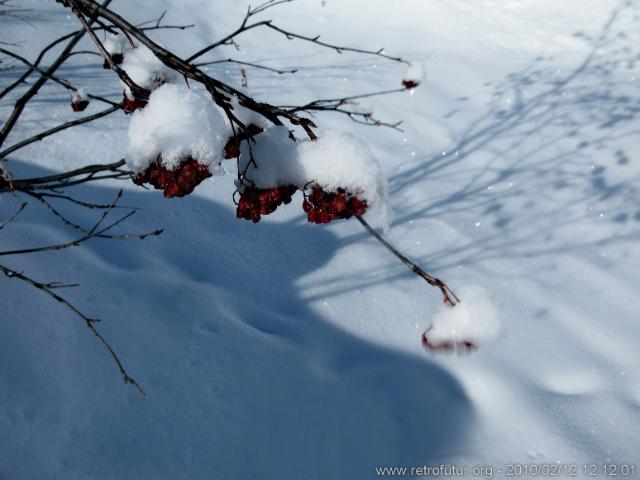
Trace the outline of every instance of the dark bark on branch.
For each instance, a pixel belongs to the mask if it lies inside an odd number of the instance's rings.
[[[46,71],[46,75],[41,75],[38,79],[16,103],[12,112],[6,123],[0,131],[0,147],[1,147],[17,121],[28,102],[37,94],[39,90],[64,62],[69,54],[84,35],[85,31],[81,31],[73,35],[65,48],[53,63]],[[104,0],[103,6],[107,7],[111,0]]]
[[[443,296],[443,301],[453,307],[461,301],[459,299],[455,294],[443,281],[430,275],[417,265],[401,253],[390,243],[370,226],[362,216],[355,216],[368,233],[378,241],[393,254],[414,273],[424,279],[426,282],[440,290]]]

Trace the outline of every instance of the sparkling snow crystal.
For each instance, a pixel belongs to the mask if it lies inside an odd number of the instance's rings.
[[[203,164],[209,166],[213,173],[222,158],[222,152],[225,142],[225,125],[222,115],[211,99],[205,94],[180,86],[166,84],[151,93],[147,106],[142,110],[136,111],[132,116],[129,129],[129,142],[126,157],[127,165],[136,172],[143,170],[161,154],[164,166],[174,167],[187,157],[191,157]]]
[[[476,346],[481,346],[487,343],[491,343],[499,338],[504,329],[498,310],[482,287],[476,286],[462,287],[457,293],[461,302],[454,307],[443,304],[433,317],[431,326],[426,333],[429,343],[436,348],[443,346],[451,346],[460,344],[464,342],[470,342]]]

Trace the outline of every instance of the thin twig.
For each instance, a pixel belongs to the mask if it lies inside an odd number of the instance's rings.
[[[32,69],[45,76],[64,87],[64,88],[73,92],[77,92],[79,89],[66,80],[53,75],[48,75],[47,72],[32,64],[25,58],[6,49],[0,48],[0,52],[13,58],[18,60]],[[86,97],[109,104],[114,106],[119,104],[103,97],[88,93]],[[69,54],[69,57],[75,54],[86,53],[91,53],[95,54],[95,52],[77,51]]]
[[[70,302],[52,290],[63,287],[69,287],[73,285],[64,285],[57,283],[51,283],[47,284],[36,281],[20,272],[14,270],[0,264],[0,270],[9,278],[16,278],[45,293],[62,304],[70,310],[77,316],[82,319],[87,327],[100,344],[107,350],[115,363],[122,377],[125,384],[133,385],[142,396],[146,399],[146,393],[137,381],[128,374],[122,362],[115,351],[101,334],[96,329],[94,324],[98,319],[90,318]]]
[[[15,144],[1,151],[0,152],[0,159],[3,159],[12,153],[30,144],[41,140],[49,136],[69,128],[88,123],[108,115],[114,112],[122,109],[121,103],[97,113],[64,123],[45,131],[39,133]]]
[[[46,71],[47,75],[41,75],[39,79],[18,99],[11,114],[0,131],[0,148],[15,125],[28,102],[37,94],[39,90],[64,62],[68,58],[67,56],[81,39],[84,35],[84,31],[80,31],[72,36],[70,41],[50,67]],[[107,7],[111,0],[104,0],[103,7]],[[92,18],[88,23],[92,23]]]
[[[226,59],[193,64],[198,67],[213,65],[218,64],[230,63],[247,66],[258,69],[261,69],[273,72],[281,75],[284,74],[295,74],[299,69],[280,69],[259,64],[249,62],[241,61],[231,58]]]
[[[24,202],[11,216],[1,223],[0,224],[0,230],[1,230],[7,225],[11,222],[27,207],[28,203]]]
[[[385,239],[368,224],[364,218],[360,216],[355,216],[368,233],[381,243],[386,248],[398,258],[414,273],[422,278],[431,285],[439,289],[443,295],[443,301],[451,306],[454,306],[461,301],[450,288],[441,280],[428,274],[421,268],[401,253],[390,243]]]

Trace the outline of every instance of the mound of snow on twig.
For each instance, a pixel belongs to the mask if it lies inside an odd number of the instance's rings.
[[[115,35],[108,33],[106,39],[103,43],[105,50],[111,55],[119,54],[122,55],[125,51],[127,46],[126,41],[123,35]]]
[[[126,157],[127,165],[136,172],[142,171],[161,154],[164,166],[171,168],[175,167],[183,160],[190,157],[209,167],[214,174],[222,159],[222,152],[225,142],[225,126],[223,117],[211,99],[203,93],[177,85],[165,84],[151,93],[148,103],[144,109],[134,112],[129,127],[129,141]]]
[[[324,191],[336,191],[341,187],[362,200],[366,200],[374,222],[386,229],[390,223],[391,215],[387,192],[387,181],[378,162],[368,146],[349,133],[325,131],[320,138],[314,141],[308,140],[293,142],[289,137],[289,132],[284,126],[270,129],[255,137],[255,143],[250,148],[259,168],[254,168],[249,164],[250,160],[248,149],[244,147],[241,164],[241,168],[248,168],[246,177],[258,187],[263,188],[291,185],[303,189],[311,184],[320,186]]]
[[[153,90],[166,83],[176,81],[179,77],[176,72],[163,64],[155,55],[151,50],[142,45],[126,52],[122,66],[124,70],[134,83],[143,88],[149,90]],[[128,97],[132,98],[130,90],[125,84],[125,91]]]
[[[497,308],[489,297],[485,289],[478,286],[468,286],[459,289],[458,294],[461,301],[453,308],[448,305],[442,305],[433,317],[431,326],[426,333],[430,344],[435,346],[460,344],[464,342],[470,342],[477,346],[481,346],[496,341],[505,330]]]

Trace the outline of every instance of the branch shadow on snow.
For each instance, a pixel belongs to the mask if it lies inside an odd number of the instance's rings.
[[[453,376],[431,361],[374,345],[331,325],[300,296],[296,280],[326,263],[340,244],[331,231],[296,222],[252,224],[236,220],[230,208],[196,196],[168,202],[157,192],[126,191],[121,203],[143,209],[121,227],[121,233],[137,233],[165,227],[164,235],[139,242],[93,240],[78,249],[5,259],[6,263],[41,280],[79,281],[81,287],[63,292],[85,312],[102,317],[99,328],[124,361],[129,372],[146,388],[150,398],[141,401],[133,389],[123,386],[111,360],[75,317],[40,293],[11,279],[0,278],[0,290],[8,300],[0,319],[0,387],[1,476],[39,478],[45,465],[47,478],[283,478],[375,478],[375,465],[419,465],[440,462],[464,444],[464,433],[475,418],[468,397]],[[75,235],[32,201],[27,211],[2,232],[3,247],[25,246],[71,238]],[[116,189],[90,184],[74,191],[80,198],[109,202]],[[47,173],[12,159],[13,174],[22,177]],[[96,212],[68,209],[73,220],[89,226],[96,219]],[[0,211],[4,217],[21,200],[5,194]]]
[[[572,71],[558,70],[552,57],[537,58],[528,68],[511,74],[498,83],[484,85],[493,92],[484,114],[457,133],[448,148],[414,162],[390,178],[390,197],[410,197],[414,188],[425,201],[406,201],[393,222],[396,226],[415,221],[435,224],[452,214],[456,215],[455,227],[464,232],[464,238],[448,244],[434,242],[429,254],[417,258],[432,274],[460,266],[469,266],[502,259],[538,259],[586,249],[598,250],[640,238],[640,178],[637,159],[624,147],[640,137],[640,76],[636,80],[640,57],[636,33],[640,27],[640,10],[634,2],[622,1],[612,13],[599,33],[592,37],[578,31],[573,36],[588,45],[588,52]],[[344,282],[355,290],[377,282],[348,278]],[[459,98],[461,106],[445,115],[445,121],[463,111],[468,98]],[[603,269],[615,269],[615,261],[601,258]],[[398,267],[390,277],[402,278],[411,274]],[[364,234],[352,236],[349,241],[361,242]],[[423,194],[428,188],[437,192],[430,196]],[[589,230],[584,228],[585,222],[591,222]]]

